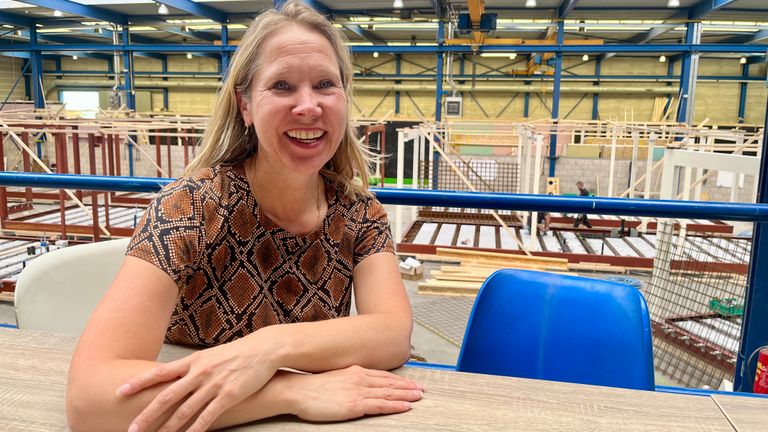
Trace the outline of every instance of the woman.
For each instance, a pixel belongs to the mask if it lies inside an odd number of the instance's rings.
[[[260,14],[242,40],[220,94],[200,152],[185,177],[164,188],[149,208],[136,230],[122,268],[85,329],[72,360],[67,395],[68,417],[72,430],[208,430],[291,412],[306,420],[335,421],[371,414],[404,412],[421,396],[421,385],[384,371],[399,366],[408,358],[412,325],[410,306],[399,275],[384,209],[353,176],[368,177],[367,157],[354,136],[347,111],[352,78],[350,58],[340,35],[322,16],[297,2],[289,1],[279,10]],[[164,341],[208,348],[166,365],[154,361]],[[349,317],[353,282],[358,316]],[[314,374],[289,373],[280,368],[304,370]]]

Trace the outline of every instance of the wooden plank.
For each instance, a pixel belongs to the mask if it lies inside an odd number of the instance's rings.
[[[486,258],[514,262],[524,262],[531,263],[548,264],[567,263],[567,259],[535,256],[528,256],[502,253],[479,251],[470,251],[461,249],[445,248],[437,248],[437,255],[454,257],[459,258]]]
[[[571,263],[567,266],[569,270],[577,270],[588,271],[623,274],[626,273],[627,269],[621,266],[615,266],[598,263],[585,263]]]

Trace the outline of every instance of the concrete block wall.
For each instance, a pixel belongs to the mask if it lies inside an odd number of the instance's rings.
[[[23,65],[22,59],[0,56],[0,80],[0,103],[8,97],[8,101],[21,100],[25,100],[25,95],[24,78],[20,79],[15,89],[11,92],[14,84],[20,76]]]

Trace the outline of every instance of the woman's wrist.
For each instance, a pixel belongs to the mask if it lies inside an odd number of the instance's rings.
[[[302,374],[282,370],[278,370],[266,389],[270,393],[269,398],[275,401],[279,414],[286,414],[297,415],[299,410],[299,405],[301,401],[300,393],[302,388],[298,382],[302,378]]]

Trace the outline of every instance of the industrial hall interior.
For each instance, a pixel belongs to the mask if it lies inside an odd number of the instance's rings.
[[[590,377],[603,363],[631,368],[645,355],[649,362],[651,395],[621,394],[628,412],[643,398],[658,397],[632,430],[764,430],[768,399],[756,395],[768,391],[768,269],[758,263],[768,259],[768,168],[765,131],[768,100],[768,0],[303,0],[344,35],[354,71],[347,107],[354,133],[372,155],[369,178],[362,178],[386,210],[399,270],[413,311],[412,353],[405,373],[471,373],[604,385],[602,381],[567,379],[550,371],[578,363],[582,352],[601,357],[574,377]],[[26,340],[23,331],[78,335],[115,274],[129,239],[161,187],[180,177],[199,153],[219,91],[249,26],[263,11],[283,5],[282,0],[0,0],[0,333],[3,341]],[[605,337],[611,327],[612,313],[578,297],[619,288],[639,301],[649,348],[644,353],[597,347],[593,338]],[[549,370],[533,376],[506,366],[539,349]],[[664,415],[665,402],[683,412],[706,401],[714,417]],[[586,421],[581,414],[600,410],[601,402],[585,402],[562,421]],[[49,308],[39,326],[23,317],[44,302]],[[491,369],[467,367],[468,362],[506,355]],[[0,429],[17,430],[14,426],[15,414],[0,414]],[[0,407],[6,393],[17,381],[0,377]],[[556,299],[560,286],[591,292]],[[457,407],[455,429],[473,429]],[[41,389],[35,397],[63,398],[63,391]],[[477,337],[490,344],[480,355],[473,351]],[[120,248],[88,250],[95,245],[119,242]],[[488,430],[507,430],[506,425],[487,420]],[[585,430],[590,423],[574,423],[562,430]],[[504,316],[477,331],[494,312]],[[73,316],[73,326],[57,327],[65,316]],[[377,430],[394,430],[396,423],[382,423]],[[723,417],[731,429],[712,426]],[[34,269],[45,274],[31,284]],[[522,411],[528,399],[509,408]],[[627,329],[621,343],[633,338]]]

